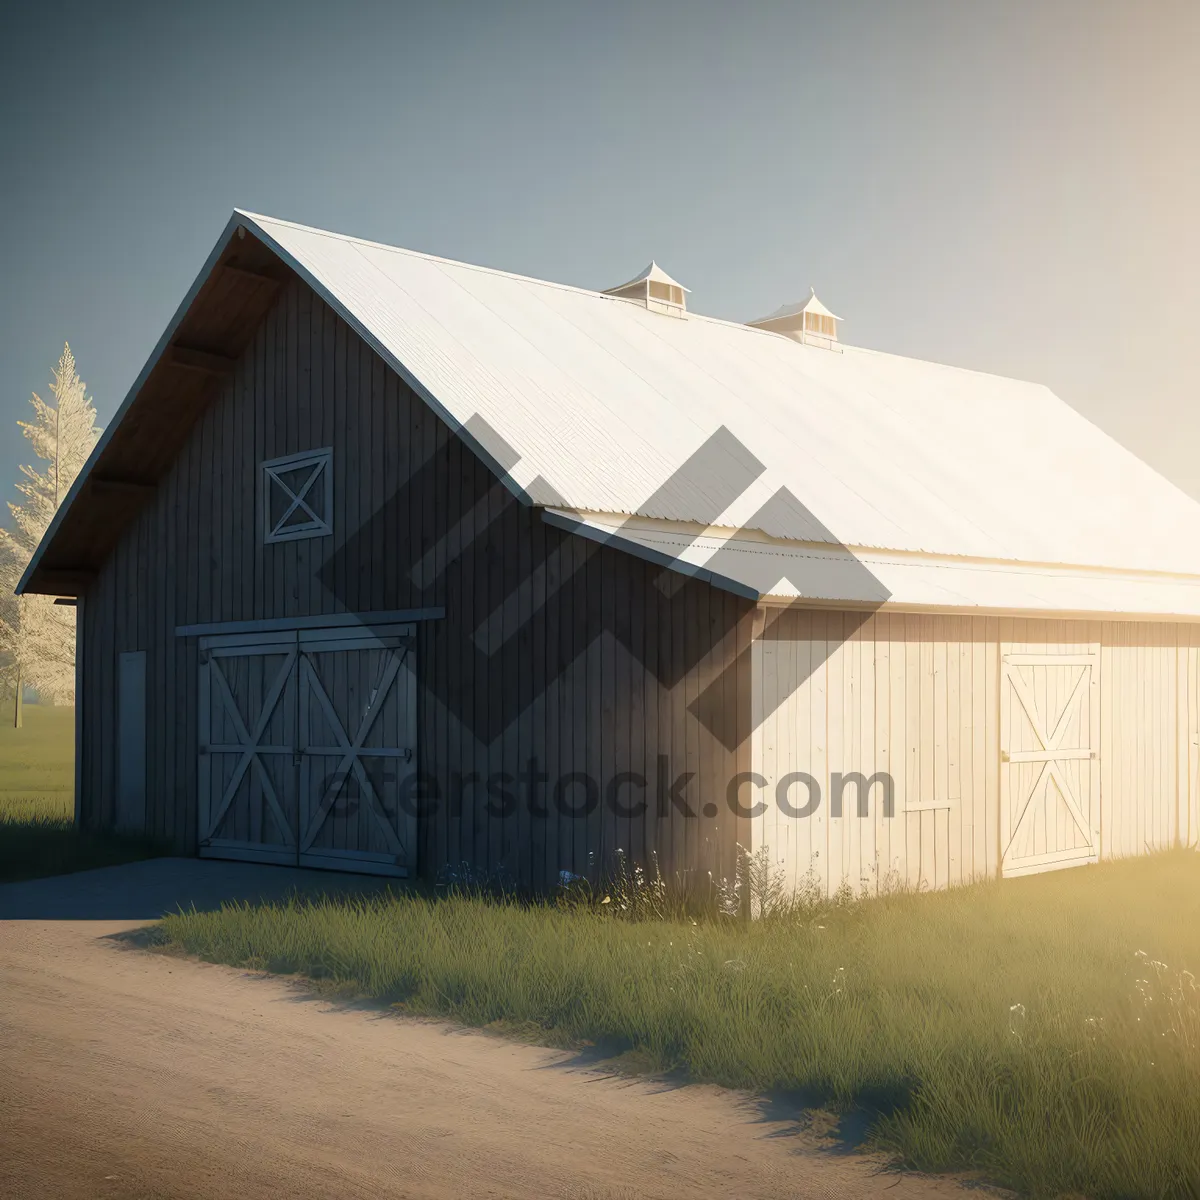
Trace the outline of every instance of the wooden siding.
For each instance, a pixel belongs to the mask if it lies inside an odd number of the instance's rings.
[[[1002,653],[1071,654],[1082,646],[1099,645],[1099,739],[1095,764],[1074,763],[1074,788],[1085,790],[1088,770],[1099,772],[1099,858],[1112,858],[1197,843],[1200,824],[1200,630],[1190,625],[878,613],[864,620],[862,614],[793,610],[777,616],[754,646],[753,770],[763,775],[766,810],[752,822],[752,841],[797,884],[807,876],[827,893],[844,886],[873,893],[890,882],[937,889],[995,875],[1001,870],[1001,757]],[[884,816],[879,787],[872,791],[867,819],[857,817],[854,787],[845,789],[842,817],[831,816],[833,773],[889,773],[894,781],[894,816]],[[779,809],[774,789],[789,772],[810,773],[821,787],[821,805],[811,816],[794,819]],[[1063,684],[1048,674],[1040,704],[1055,713],[1068,699]],[[803,804],[806,788],[797,784],[790,803]]]
[[[540,887],[565,870],[593,876],[618,848],[645,862],[656,852],[665,871],[729,872],[739,827],[725,806],[725,781],[748,766],[749,656],[752,605],[692,580],[666,599],[655,566],[550,527],[536,511],[517,504],[452,432],[333,311],[296,280],[286,285],[156,486],[156,491],[105,559],[80,608],[80,806],[87,827],[107,827],[115,821],[117,663],[120,652],[146,651],[147,831],[190,853],[197,847],[197,639],[175,635],[177,626],[443,606],[446,618],[418,623],[418,766],[446,800],[464,780],[461,811],[444,802],[420,824],[419,870],[429,878],[464,864],[472,875],[501,875]],[[333,447],[333,535],[264,545],[261,461],[328,446]],[[605,804],[581,819],[520,802],[508,816],[488,813],[486,789],[470,777],[519,776],[533,757],[552,782],[585,771],[604,793],[623,771],[647,777],[646,813],[627,817]],[[716,738],[687,709],[716,680],[736,721],[736,738]],[[656,782],[661,759],[671,773],[695,772],[684,797],[695,818],[659,809]],[[510,634],[485,655],[473,637],[498,612]]]
[[[82,597],[79,611],[77,802],[84,825],[107,828],[117,820],[119,655],[146,652],[146,830],[187,853],[196,851],[198,819],[198,647],[178,626],[435,608],[447,615],[417,624],[418,767],[442,799],[419,826],[419,871],[429,878],[450,871],[544,887],[563,870],[594,877],[619,849],[670,874],[728,875],[737,843],[767,850],[796,879],[811,870],[823,889],[877,890],[891,879],[938,888],[996,874],[1001,867],[1003,654],[1099,647],[1097,760],[1070,770],[1079,790],[1097,773],[1101,859],[1200,841],[1200,626],[790,610],[753,642],[754,610],[745,600],[677,576],[663,589],[660,568],[549,526],[512,497],[449,429],[330,308],[294,279],[244,341],[246,346]],[[264,545],[262,461],[333,447],[333,535]],[[894,779],[895,815],[883,817],[876,788],[865,820],[855,816],[856,790],[846,788],[842,817],[830,815],[832,775],[879,771]],[[807,819],[788,818],[773,800],[779,779],[809,772],[821,786],[821,806]],[[733,777],[753,770],[765,777],[766,810],[753,820],[735,815],[728,801]],[[629,815],[606,800],[626,772],[645,778],[645,812]],[[520,780],[532,758],[546,779],[533,807]],[[600,805],[579,817],[554,806],[554,783],[568,806],[588,799],[599,788]],[[695,714],[707,707],[729,716],[733,729],[718,737]],[[684,813],[662,792],[685,773]],[[1031,853],[1070,831],[1037,828]],[[743,805],[757,800],[752,781],[737,793]],[[1061,680],[1045,684],[1053,708]]]

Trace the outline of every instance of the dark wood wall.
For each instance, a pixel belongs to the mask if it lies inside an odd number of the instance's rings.
[[[514,500],[470,450],[336,314],[298,280],[286,287],[143,508],[80,600],[81,818],[89,828],[111,825],[116,810],[116,657],[127,649],[147,651],[147,831],[190,853],[197,843],[197,640],[175,635],[179,625],[442,606],[446,616],[418,626],[419,767],[440,797],[421,823],[420,873],[431,878],[465,864],[469,871],[541,887],[563,870],[594,875],[619,849],[644,862],[656,852],[665,871],[728,874],[744,827],[726,802],[731,779],[749,768],[749,648],[753,610],[748,602],[560,530]],[[326,538],[263,544],[261,461],[325,446],[334,448],[334,533]],[[532,757],[551,781],[584,772],[602,792],[600,806],[583,818],[560,813],[550,798],[532,810],[518,781],[516,809],[508,812],[503,779],[494,778],[490,813],[486,780],[505,773],[517,780]],[[647,777],[645,814],[622,816],[603,800],[622,771]],[[671,777],[694,773],[680,794],[692,817],[655,794],[662,769]],[[582,804],[589,785],[579,782],[564,797]]]

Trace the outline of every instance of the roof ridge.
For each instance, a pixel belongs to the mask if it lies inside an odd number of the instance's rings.
[[[262,221],[360,246],[366,246],[431,262],[587,296],[610,302],[637,306],[636,302],[595,289],[522,274],[502,269],[363,238],[235,207],[234,214],[256,222]],[[1047,388],[1046,384],[971,367],[840,342],[843,352],[869,355],[930,366],[992,378],[1031,387]],[[707,322],[720,326],[738,329],[749,335],[781,339],[805,352],[828,353],[824,350],[794,342],[783,334],[733,319],[719,317],[689,309],[687,319]]]
[[[620,298],[608,296],[602,291],[553,280],[549,280],[482,264],[451,258],[388,243],[384,243],[322,228],[289,221],[267,215],[236,209],[238,214],[256,221],[263,221],[322,236],[437,263],[515,280],[611,300]]]
[[[597,298],[608,302],[631,303],[627,298],[609,295],[600,290],[527,275],[499,268],[438,255],[392,244],[380,242],[242,209],[234,209],[236,214],[256,222],[261,221],[357,245],[370,247],[432,262]],[[740,321],[688,310],[688,318],[746,330],[751,333],[768,336],[780,336],[769,331],[757,329]]]

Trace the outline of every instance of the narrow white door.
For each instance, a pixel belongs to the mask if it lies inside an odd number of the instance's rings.
[[[1070,652],[1033,653],[1001,647],[1001,833],[1002,873],[1007,876],[1033,873],[1097,860],[1100,837],[1099,751],[1099,653],[1096,645],[1083,645]]]

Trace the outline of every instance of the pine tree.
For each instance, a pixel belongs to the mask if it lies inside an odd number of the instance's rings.
[[[0,529],[0,658],[15,690],[14,724],[20,726],[23,690],[31,685],[44,700],[70,704],[74,699],[74,611],[66,606],[55,606],[50,596],[16,596],[13,591],[56,512],[94,446],[100,432],[95,425],[96,411],[77,372],[70,346],[65,344],[51,384],[52,404],[33,393],[34,420],[18,424],[46,469],[22,465],[22,478],[16,487],[24,498],[21,504],[10,503],[11,520],[9,529]]]

